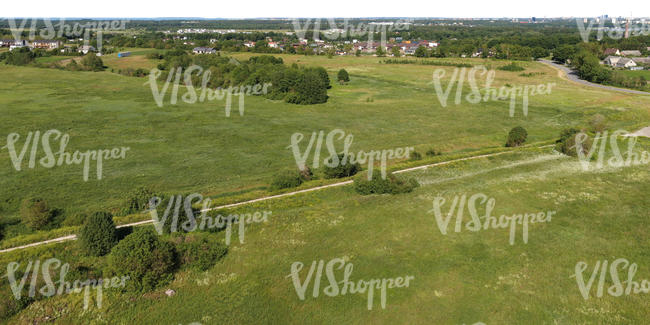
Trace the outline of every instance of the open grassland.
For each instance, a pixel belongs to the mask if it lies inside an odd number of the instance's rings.
[[[650,279],[648,231],[650,176],[648,165],[584,171],[575,159],[553,153],[549,148],[456,163],[411,173],[422,185],[412,193],[393,196],[382,195],[358,196],[350,186],[265,202],[235,211],[269,210],[273,212],[267,223],[247,226],[244,243],[234,240],[226,257],[207,272],[182,271],[171,285],[149,294],[135,296],[110,292],[104,297],[103,308],[82,311],[82,294],[47,299],[35,303],[11,320],[12,324],[26,324],[53,315],[60,324],[108,323],[113,324],[187,324],[195,321],[204,324],[472,324],[479,321],[488,324],[640,324],[645,322],[650,304],[645,294],[596,297],[597,279],[587,301],[582,297],[573,274],[577,263],[583,260],[589,267],[584,275],[588,279],[596,261],[624,258],[640,266],[634,280]],[[455,195],[482,193],[495,199],[494,216],[556,211],[550,222],[530,224],[528,243],[522,241],[521,225],[517,227],[514,245],[509,244],[509,228],[454,232],[455,216],[451,218],[448,234],[442,235],[431,212],[433,199],[439,195],[447,200],[443,214]],[[391,278],[409,275],[414,277],[409,288],[388,289],[386,309],[382,309],[376,293],[372,310],[367,310],[367,294],[350,294],[328,298],[321,290],[328,284],[324,273],[318,298],[312,296],[313,283],[307,287],[305,301],[299,299],[289,276],[292,262],[303,262],[306,266],[299,275],[304,282],[311,261],[328,260],[339,257],[354,265],[351,280]],[[83,264],[101,262],[79,256],[73,242],[0,255],[0,264],[54,256]],[[650,150],[650,141],[644,139],[637,144],[637,150]],[[168,297],[163,293],[166,288],[176,289],[176,296]],[[470,220],[466,209],[464,222]],[[335,274],[341,280],[342,269]],[[612,284],[608,277],[605,289]]]
[[[25,157],[21,171],[15,171],[6,148],[0,151],[0,212],[4,222],[16,222],[19,203],[25,197],[33,195],[45,198],[51,206],[64,209],[65,214],[118,209],[132,190],[140,186],[147,186],[158,192],[173,194],[194,192],[225,198],[243,193],[268,194],[267,186],[278,170],[295,167],[295,161],[288,147],[292,133],[299,132],[309,136],[313,131],[340,129],[354,136],[353,152],[412,146],[421,153],[431,148],[449,153],[503,146],[508,130],[519,125],[527,129],[530,143],[554,139],[566,127],[583,125],[597,112],[607,117],[610,128],[631,128],[650,121],[650,96],[631,95],[586,87],[558,78],[552,68],[533,62],[521,63],[528,72],[544,72],[534,77],[522,77],[520,72],[497,71],[493,87],[556,83],[550,95],[530,96],[527,116],[523,116],[521,99],[518,99],[514,117],[508,117],[509,100],[500,100],[471,104],[463,99],[457,106],[454,102],[455,86],[445,108],[440,102],[431,83],[432,72],[439,68],[447,71],[443,88],[455,68],[417,65],[380,64],[381,57],[337,57],[281,55],[285,62],[326,67],[333,81],[327,104],[299,106],[257,97],[246,97],[244,116],[238,115],[238,104],[234,100],[230,118],[224,115],[225,100],[190,104],[180,101],[173,106],[166,97],[163,108],[156,105],[146,78],[127,77],[108,72],[76,72],[0,65],[0,101],[2,138],[13,132],[20,134],[19,149],[29,131],[57,129],[70,135],[69,152],[130,146],[126,159],[104,161],[103,180],[96,180],[94,165],[90,169],[90,180],[83,182],[81,165],[28,169],[29,152]],[[158,63],[144,58],[144,54],[156,50],[131,48],[132,56],[118,59],[115,53],[102,58],[108,67],[153,67]],[[463,62],[495,68],[510,62],[467,58]],[[337,70],[344,68],[350,73],[351,81],[347,86],[334,82]],[[251,53],[235,53],[235,58],[246,59]],[[463,97],[471,92],[466,82]]]

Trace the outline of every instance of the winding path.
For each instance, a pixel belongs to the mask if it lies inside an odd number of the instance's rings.
[[[630,93],[635,94],[650,95],[650,92],[647,92],[629,89],[621,88],[610,86],[593,83],[580,79],[575,72],[571,69],[563,65],[558,64],[548,60],[540,59],[538,61],[560,70],[564,72],[567,78],[568,79],[574,82],[593,87],[614,91]]]

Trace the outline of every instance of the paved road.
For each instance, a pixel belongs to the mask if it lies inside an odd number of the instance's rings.
[[[630,93],[635,94],[650,95],[650,92],[639,91],[630,89],[620,88],[609,86],[593,83],[580,79],[574,71],[567,67],[563,65],[557,64],[551,61],[547,60],[540,59],[539,61],[546,64],[551,66],[564,72],[569,80],[585,85],[598,88],[615,91]]]
[[[247,201],[215,207],[207,210],[215,210],[234,207],[267,200],[283,197],[334,187],[352,184],[353,180],[345,181],[316,187],[287,193],[264,197]],[[393,173],[400,173],[425,169],[432,167],[449,164],[455,162],[475,159],[495,156],[511,152],[512,151],[507,151],[480,155],[463,158],[426,165],[396,171]],[[74,235],[66,236],[16,247],[0,250],[0,253],[4,253],[17,250],[52,243],[57,243],[70,240],[76,240],[78,236]],[[145,220],[143,221],[116,226],[119,228],[142,225],[152,223],[154,220]],[[541,146],[540,148],[548,147],[554,145],[547,145],[545,146]]]

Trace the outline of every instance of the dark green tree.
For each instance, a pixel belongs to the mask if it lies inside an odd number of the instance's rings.
[[[348,82],[350,81],[348,72],[344,69],[340,69],[338,73],[337,78],[339,82]]]
[[[117,242],[117,236],[112,214],[108,212],[96,212],[91,215],[82,227],[79,237],[79,243],[82,249],[87,255],[94,256],[102,256],[110,252],[110,251]]]

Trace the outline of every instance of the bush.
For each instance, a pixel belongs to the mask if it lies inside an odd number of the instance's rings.
[[[100,71],[104,70],[104,68],[103,61],[97,55],[93,53],[88,53],[90,54],[85,55],[82,60],[81,63],[84,68],[91,71]]]
[[[425,154],[427,155],[425,156],[431,156],[429,157],[434,156],[440,155],[443,154],[439,151],[437,151],[433,148],[430,148]]]
[[[356,192],[363,195],[376,194],[394,194],[407,193],[419,186],[418,182],[412,178],[405,180],[398,178],[392,174],[387,174],[386,179],[382,179],[380,174],[374,172],[370,181],[367,177],[367,171],[357,176],[354,180],[354,188]]]
[[[153,191],[146,187],[140,187],[130,194],[126,200],[125,206],[122,213],[126,215],[136,213],[140,213],[148,209],[149,205],[149,201],[156,195]]]
[[[337,76],[338,81],[341,82],[346,83],[350,81],[348,72],[344,69],[340,69]]]
[[[20,65],[26,65],[30,63],[35,59],[36,55],[27,47],[19,48],[13,50],[6,54],[6,63],[9,64],[22,66]]]
[[[214,265],[227,254],[228,248],[218,240],[214,235],[197,233],[195,234],[178,236],[174,240],[178,254],[178,261],[180,265],[201,271],[205,271]]]
[[[102,256],[110,252],[117,242],[116,230],[112,214],[107,212],[97,212],[92,214],[82,228],[79,237],[79,243],[82,249],[87,255],[94,256]]]
[[[556,141],[556,145],[555,150],[562,153],[573,157],[577,157],[578,153],[576,146],[576,137],[581,131],[575,128],[570,128],[562,131],[560,139]],[[591,148],[593,141],[591,138],[588,138],[582,143],[583,153],[587,153]]]
[[[334,178],[339,178],[352,176],[361,171],[361,167],[359,163],[352,164],[351,162],[347,161],[343,165],[343,160],[346,156],[343,154],[338,154],[337,157],[338,162],[335,167],[330,167],[325,164],[324,169],[325,178],[331,179]],[[332,161],[333,157],[327,159],[328,162]]]
[[[175,262],[176,256],[173,245],[167,242],[162,242],[150,227],[145,228],[139,228],[119,242],[112,250],[108,258],[109,270],[110,272],[120,276],[130,276],[127,287],[128,288],[135,291],[147,291],[169,282],[173,279],[173,272],[176,266]]]
[[[42,229],[51,221],[52,217],[52,213],[47,204],[42,198],[26,198],[22,203],[20,209],[20,214],[23,222],[30,228],[34,230],[38,230]]]
[[[522,67],[513,62],[511,64],[499,67],[498,69],[500,70],[507,71],[514,71],[512,72],[519,71],[523,71],[526,69]]]
[[[276,190],[288,188],[297,187],[303,182],[301,175],[298,171],[294,170],[286,170],[277,174],[274,178],[271,184],[271,189]]]
[[[422,158],[421,154],[415,151],[410,154],[410,160],[414,161],[417,160],[421,160]]]
[[[522,127],[518,126],[510,130],[508,136],[507,141],[505,145],[507,147],[516,147],[521,145],[526,142],[527,136],[527,131]]]

